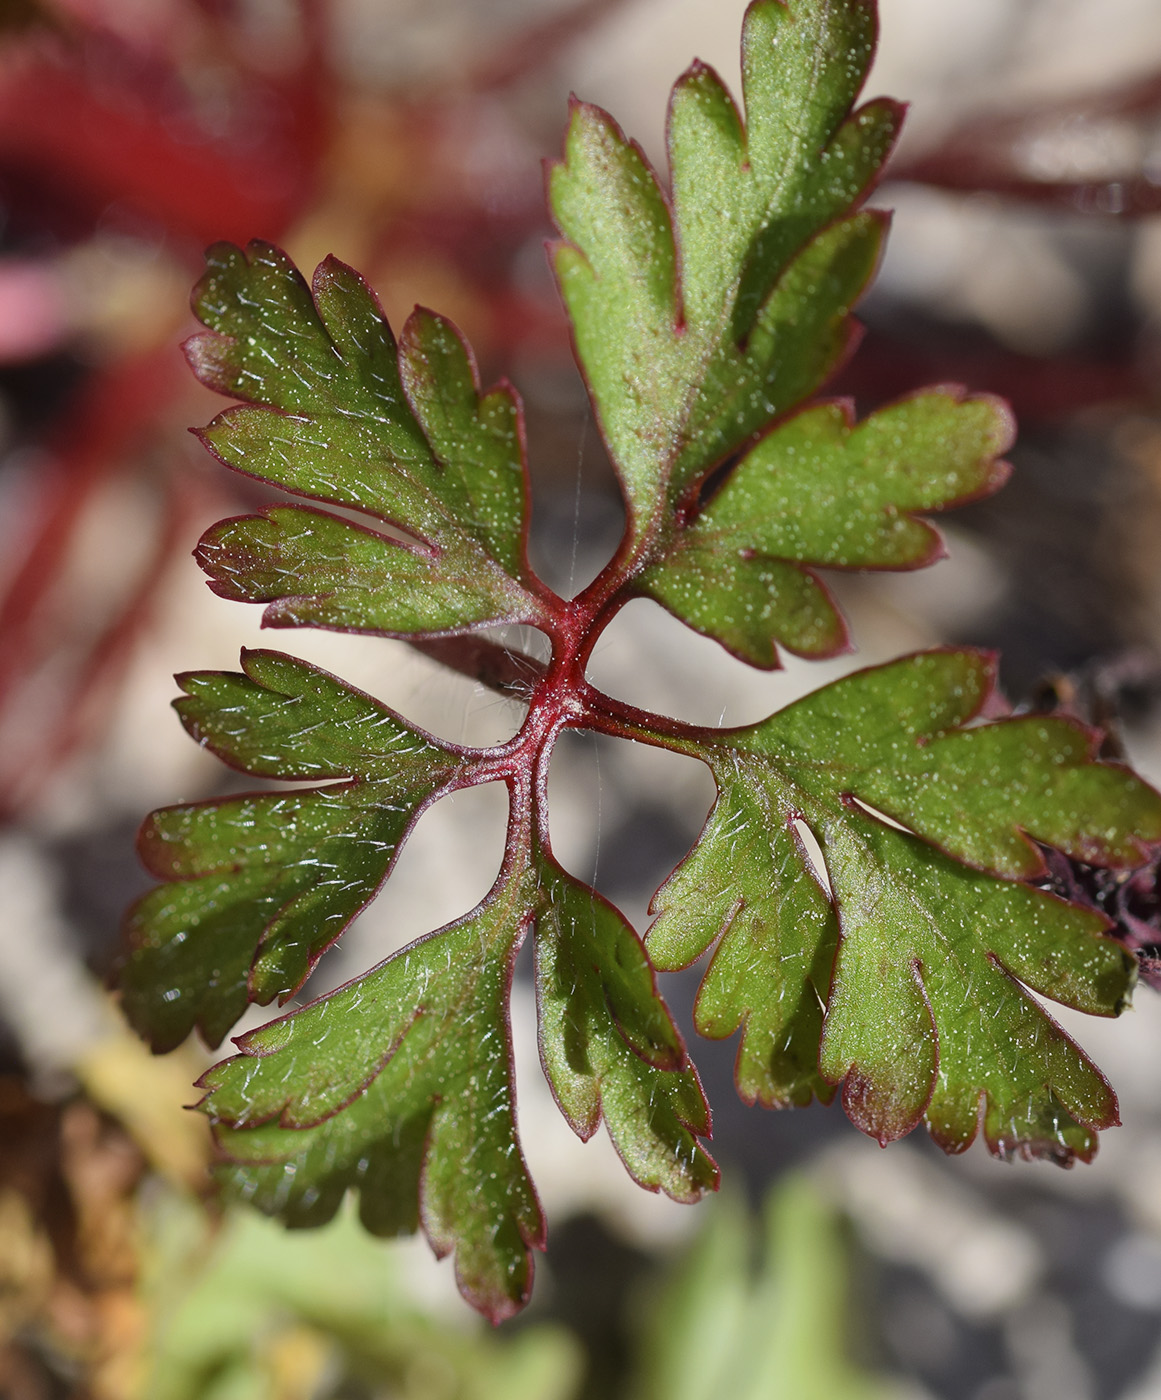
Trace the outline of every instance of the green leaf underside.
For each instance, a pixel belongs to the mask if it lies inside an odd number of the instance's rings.
[[[139,844],[146,866],[164,882],[136,904],[128,923],[131,949],[121,978],[125,1012],[136,1029],[159,1050],[173,1048],[196,1027],[216,1046],[252,1000],[263,1004],[295,993],[325,950],[375,894],[419,810],[451,780],[462,762],[455,754],[406,725],[386,707],[309,664],[270,652],[243,652],[244,674],[207,673],[184,676],[179,712],[190,733],[231,764],[257,776],[348,780],[322,789],[251,794],[163,809],[148,819]]]
[[[643,155],[599,108],[576,104],[562,162],[552,170],[549,199],[566,242],[555,251],[556,270],[605,437],[627,493],[632,528],[640,538],[714,466],[777,416],[816,390],[850,343],[849,310],[874,269],[882,234],[881,218],[867,213],[844,218],[874,180],[894,141],[901,114],[897,105],[881,100],[849,115],[873,51],[876,19],[871,5],[797,5],[792,13],[775,0],[759,0],[747,10],[743,40],[743,84],[748,132],[716,74],[696,63],[674,88],[669,121],[672,211]]]
[[[845,404],[827,403],[806,410],[773,429],[739,461],[710,503],[642,575],[638,586],[695,629],[714,638],[751,665],[768,668],[776,664],[775,640],[801,656],[830,656],[846,646],[842,617],[808,565],[838,568],[915,569],[939,557],[940,536],[913,512],[942,510],[997,490],[1008,473],[998,456],[1012,444],[1010,415],[999,401],[936,390],[882,409],[855,426]]]
[[[195,294],[195,311],[210,330],[191,339],[186,351],[201,381],[248,404],[222,413],[200,436],[215,454],[234,469],[298,494],[364,512],[404,530],[427,548],[406,545],[317,511],[277,509],[214,527],[199,549],[199,560],[226,597],[271,603],[266,620],[281,626],[310,625],[405,635],[461,629],[467,625],[539,620],[543,613],[525,557],[527,509],[521,412],[507,385],[482,394],[471,353],[449,321],[418,308],[404,327],[398,347],[371,291],[355,273],[331,257],[317,269],[312,291],[282,252],[257,241],[245,252],[223,243],[209,250],[208,269]]]
[[[708,1111],[694,1071],[654,983],[652,971],[638,935],[615,908],[546,859],[541,874],[543,909],[537,920],[536,973],[542,1062],[559,1105],[577,1134],[587,1140],[604,1116],[612,1141],[637,1183],[681,1201],[692,1201],[717,1185],[717,1169],[696,1138],[710,1134]]]
[[[361,1219],[372,1232],[388,1236],[413,1231],[420,1221],[437,1255],[455,1252],[457,1282],[471,1303],[497,1322],[525,1303],[532,1284],[532,1247],[543,1247],[544,1222],[517,1140],[506,1004],[513,960],[526,924],[517,882],[457,923],[412,945],[360,979],[299,1011],[240,1039],[242,1054],[217,1066],[203,1078],[204,1109],[218,1125],[219,1143],[236,1165],[228,1170],[231,1190],[294,1225],[316,1225],[332,1218],[348,1188],[359,1189]]]
[[[1113,865],[1139,862],[1143,844],[1161,836],[1161,806],[1155,793],[1121,767],[1092,762],[1092,739],[1070,722],[1032,717],[970,728],[991,687],[990,663],[978,653],[946,651],[909,657],[833,683],[753,728],[730,732],[702,754],[714,769],[720,796],[702,839],[656,897],[657,920],[647,942],[658,968],[687,966],[722,936],[697,1002],[698,1029],[721,1036],[744,1024],[738,1079],[744,1095],[772,1103],[803,1102],[825,1082],[844,1085],[844,1104],[856,1124],[884,1142],[911,1130],[923,1115],[943,1147],[961,1151],[974,1137],[982,1100],[985,1135],[993,1152],[1090,1157],[1096,1130],[1117,1121],[1115,1099],[1101,1075],[1020,986],[1092,1014],[1117,1015],[1132,985],[1133,961],[1115,941],[1102,936],[1104,920],[1017,881],[1042,873],[1042,858],[1023,832],[1083,859]],[[805,822],[823,851],[841,933],[831,975],[826,972],[834,917],[821,907],[793,831],[795,821]],[[829,997],[817,1063],[807,1058],[820,1021],[819,996]],[[910,828],[900,833],[859,808],[860,801]]]

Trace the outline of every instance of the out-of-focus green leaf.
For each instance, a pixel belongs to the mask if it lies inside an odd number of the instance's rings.
[[[407,1261],[361,1229],[353,1212],[344,1210],[331,1224],[311,1232],[289,1232],[251,1212],[233,1211],[216,1231],[198,1206],[166,1196],[149,1213],[142,1294],[149,1308],[145,1390],[151,1400],[214,1400],[229,1393],[251,1400],[282,1400],[276,1381],[280,1347],[304,1329],[317,1340],[329,1373],[372,1388],[389,1387],[407,1400],[421,1400],[425,1378],[437,1377],[448,1400],[570,1400],[578,1391],[581,1360],[575,1339],[562,1328],[542,1324],[505,1339],[444,1323],[409,1282]]]
[[[769,1194],[755,1258],[755,1230],[739,1200],[729,1195],[717,1202],[691,1251],[653,1304],[632,1400],[787,1400],[891,1400],[896,1388],[856,1368],[847,1358],[850,1324],[845,1251],[835,1216],[807,1181],[791,1176]]]

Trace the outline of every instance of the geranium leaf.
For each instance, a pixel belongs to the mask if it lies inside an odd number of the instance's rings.
[[[814,1096],[828,1103],[835,1092],[819,1075],[818,1050],[838,935],[832,907],[812,874],[800,836],[762,786],[722,779],[719,796],[698,846],[656,895],[653,908],[660,916],[649,933],[648,948],[657,966],[670,970],[689,966],[720,938],[695,1003],[695,1027],[704,1036],[723,1039],[743,1027],[736,1065],[736,1082],[742,1098],[771,1108],[805,1104]]]
[[[613,1142],[631,1174],[642,1185],[688,1202],[717,1185],[717,1168],[696,1139],[709,1133],[709,1114],[695,1073],[655,985],[652,970],[638,936],[614,907],[544,857],[539,875],[544,907],[537,920],[536,969],[542,1061],[559,1105],[578,1135],[587,1140],[603,1116]]]
[[[827,944],[821,933],[782,977],[779,904],[802,897],[803,860],[794,861],[790,827],[803,820],[821,845],[841,931],[821,1043],[820,1072],[831,1084],[844,1083],[844,1104],[857,1124],[883,1141],[902,1135],[926,1115],[931,1131],[949,1151],[971,1142],[983,1101],[986,1138],[993,1151],[1089,1157],[1095,1148],[1095,1130],[1116,1121],[1115,1098],[1096,1070],[1019,985],[1094,1014],[1117,1015],[1133,983],[1133,961],[1118,943],[1101,935],[1108,921],[1015,881],[1044,868],[1031,836],[1111,865],[1130,861],[1161,834],[1161,798],[1124,769],[1094,762],[1093,738],[1067,722],[1029,718],[964,729],[984,705],[992,683],[991,663],[978,652],[934,652],[911,657],[837,681],[751,729],[731,731],[706,751],[720,789],[719,809],[694,853],[657,897],[661,914],[648,942],[659,967],[685,965],[729,927],[707,975],[704,997],[729,1018],[775,1021],[780,1005],[801,1006],[807,962]],[[728,1000],[729,970],[748,949],[730,926],[738,907],[759,911],[748,941],[760,948],[771,981],[746,978],[743,996]],[[738,855],[762,851],[767,893],[749,876],[737,879]],[[917,835],[887,828],[861,801],[886,812]],[[816,965],[814,986],[827,975]],[[740,1071],[749,1064],[744,1040]]]
[[[895,139],[901,109],[883,101],[849,114],[875,45],[874,7],[757,0],[747,12],[743,37],[743,84],[748,130],[713,70],[696,63],[675,87],[669,119],[672,209],[643,155],[599,108],[576,104],[562,161],[552,172],[549,198],[566,242],[556,250],[556,267],[581,360],[610,450],[627,492],[632,528],[638,538],[665,522],[658,512],[681,501],[706,472],[776,416],[807,396],[829,373],[850,342],[848,311],[875,267],[882,223],[870,214],[842,218],[872,184]]]
[[[381,703],[316,666],[276,651],[246,648],[241,653],[242,672],[188,673],[177,678],[185,694],[174,706],[191,737],[236,769],[258,776],[283,779],[321,779],[335,778],[390,779],[409,768],[448,767],[457,761],[456,751],[409,725]]]
[[[844,404],[830,403],[808,409],[774,428],[741,459],[707,507],[675,534],[667,550],[641,577],[639,587],[693,627],[714,638],[753,666],[776,666],[775,640],[799,655],[824,656],[842,649],[847,641],[843,621],[822,584],[808,567],[914,569],[932,562],[941,552],[940,536],[914,512],[944,509],[995,491],[1007,477],[1007,465],[997,459],[1012,443],[1011,417],[999,401],[936,390],[882,409],[855,426]]]
[[[126,1015],[157,1050],[175,1047],[197,1026],[210,1044],[218,1044],[251,1000],[264,1004],[295,993],[320,957],[377,891],[418,812],[461,769],[463,758],[405,724],[386,707],[312,666],[274,653],[245,652],[243,674],[202,673],[181,678],[188,697],[177,705],[187,728],[234,766],[261,777],[348,779],[322,789],[252,794],[162,809],[145,823],[138,846],[149,871],[165,882],[138,902],[128,920],[130,947],[121,978]]]
[[[199,544],[196,557],[211,578],[214,591],[230,600],[268,603],[262,624],[275,627],[313,626],[398,636],[447,632],[504,618],[512,602],[508,579],[496,565],[481,562],[478,552],[459,548],[456,543],[436,554],[322,512],[298,507],[273,507],[261,514],[224,521],[208,531]]]
[[[736,732],[731,741],[752,753],[776,752],[787,762],[818,773],[827,790],[871,804],[961,860],[1010,880],[1043,875],[1044,860],[1029,836],[1097,865],[1138,865],[1161,835],[1161,806],[1156,792],[1118,763],[1095,763],[1096,737],[1072,721],[1032,715],[964,729],[979,716],[994,684],[993,660],[982,652],[949,650],[922,653],[854,674],[803,699],[752,730]]]
[[[267,244],[252,243],[246,252],[221,244],[208,252],[209,269],[195,293],[194,309],[210,330],[191,339],[186,352],[202,381],[249,404],[221,414],[200,437],[230,467],[300,495],[356,509],[407,532],[411,539],[399,540],[316,511],[279,509],[216,526],[202,543],[198,557],[225,597],[270,602],[267,621],[280,626],[313,625],[404,635],[452,631],[483,623],[542,621],[544,592],[528,568],[525,551],[527,509],[520,407],[509,387],[482,393],[470,351],[449,322],[419,309],[406,324],[398,347],[369,287],[333,257],[318,267],[312,291],[283,253]],[[281,349],[288,341],[296,347],[290,363]]]
[[[583,1139],[603,1121],[628,1170],[643,1186],[689,1202],[717,1184],[707,1102],[653,975],[709,956],[693,1016],[704,1036],[740,1034],[735,1078],[743,1098],[775,1108],[841,1095],[853,1121],[885,1143],[924,1120],[946,1151],[965,1149],[980,1126],[993,1153],[1088,1159],[1118,1110],[1112,1088],[1034,998],[1108,1016],[1125,1006],[1137,965],[1100,912],[1049,893],[1064,861],[1099,873],[1146,868],[1161,848],[1161,797],[1122,766],[1097,760],[1099,736],[1064,718],[1028,715],[986,724],[994,664],[977,651],[932,651],[846,677],[753,726],[712,730],[644,712],[599,691],[587,673],[602,631],[628,601],[646,595],[756,667],[777,665],[776,646],[817,658],[847,646],[846,628],[817,569],[917,569],[937,557],[941,541],[926,517],[998,488],[1013,424],[1000,403],[942,386],[878,410],[859,423],[843,402],[808,403],[857,338],[851,312],[878,260],[887,217],[859,207],[893,147],[902,109],[886,100],[853,109],[875,47],[875,0],[752,0],[742,32],[745,123],[717,75],[696,62],[675,86],[669,115],[670,191],[604,111],[576,102],[549,196],[562,239],[551,252],[595,413],[625,494],[628,528],[617,554],[574,599],[559,599],[527,563],[528,494],[520,403],[505,382],[485,392],[468,346],[447,320],[417,308],[395,340],[368,285],[332,258],[307,282],[267,243],[212,248],[193,304],[206,329],[187,348],[201,381],[239,401],[200,435],[225,464],[302,499],[214,525],[197,551],[219,594],[266,605],[264,622],[393,636],[526,706],[518,732],[488,749],[443,743],[324,671],[273,652],[244,652],[241,673],[187,674],[178,710],[191,736],[244,774],[301,785],[167,807],[145,823],[140,851],[161,884],[131,910],[122,989],[129,1020],[160,1050],[196,1029],[215,1044],[251,1002],[287,1001],[382,884],[419,814],[440,796],[483,783],[504,783],[509,815],[501,876],[480,906],[331,994],[252,1033],[203,1080],[232,1189],[293,1226],[320,1223],[355,1189],[367,1227],[384,1235],[424,1228],[438,1254],[454,1250],[462,1291],[494,1320],[525,1301],[544,1224],[516,1137],[508,1002],[515,952],[532,930],[542,1066],[563,1114]],[[575,728],[697,757],[714,772],[718,796],[698,843],[655,896],[657,919],[644,944],[617,909],[553,860],[546,800],[554,744]],[[503,623],[538,627],[551,647],[542,661],[473,632]]]
[[[482,395],[474,365],[465,342],[449,321],[419,307],[402,329],[400,365],[404,387],[433,453],[443,469],[443,493],[454,500],[457,517],[514,578],[526,577],[525,539],[527,506],[522,413],[514,392],[506,383]]]
[[[843,1103],[854,1122],[883,1143],[902,1135],[924,1118],[934,1139],[948,1151],[962,1151],[974,1139],[983,1109],[984,1140],[995,1155],[1045,1156],[1067,1164],[1076,1156],[1088,1161],[1096,1150],[1096,1131],[1119,1122],[1115,1095],[1088,1058],[1021,987],[1094,1014],[1119,1015],[1134,981],[1134,962],[1119,944],[1100,935],[1108,922],[1024,885],[999,883],[970,873],[931,847],[854,815],[824,830],[824,844],[834,864],[835,893],[842,935],[821,1047],[821,1072],[833,1082],[843,1081]]]
[[[526,1302],[532,1279],[531,1248],[543,1248],[544,1222],[516,1137],[507,1000],[514,958],[526,926],[525,883],[504,881],[472,915],[413,944],[346,987],[239,1040],[240,1055],[215,1067],[200,1081],[208,1093],[201,1107],[216,1124],[221,1147],[236,1166],[228,1171],[234,1191],[292,1224],[319,1224],[331,1217],[348,1188],[358,1188],[362,1221],[376,1234],[398,1234],[422,1225],[437,1254],[455,1253],[457,1280],[466,1297],[496,1322]]]

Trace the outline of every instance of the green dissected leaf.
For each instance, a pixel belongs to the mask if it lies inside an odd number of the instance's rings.
[[[1007,466],[996,459],[1012,442],[1010,414],[999,401],[942,391],[921,394],[880,411],[855,426],[845,404],[821,404],[777,426],[741,459],[707,507],[675,535],[666,553],[641,576],[640,587],[693,627],[718,640],[753,666],[775,666],[774,639],[799,655],[826,656],[846,647],[846,633],[840,614],[809,565],[848,568],[913,569],[931,563],[940,553],[939,535],[913,512],[944,509],[996,490],[1007,477]]]
[[[507,1314],[525,1298],[532,1277],[528,1248],[541,1240],[539,1218],[516,1141],[506,1017],[511,964],[525,928],[535,919],[542,1056],[551,1084],[572,1126],[587,1139],[603,1116],[626,1164],[640,1184],[689,1202],[717,1184],[717,1169],[696,1139],[709,1133],[708,1114],[694,1070],[657,990],[640,940],[615,909],[543,857],[532,874],[511,870],[477,912],[416,943],[347,987],[238,1041],[243,1054],[209,1072],[204,1107],[217,1124],[234,1191],[293,1225],[312,1225],[331,1218],[348,1188],[359,1189],[363,1223],[381,1235],[414,1230],[420,1219],[437,1252],[457,1249],[457,1275],[465,1295],[494,1318]]]
[[[640,939],[618,910],[545,858],[541,871],[543,910],[537,921],[536,968],[542,1061],[557,1100],[576,1133],[587,1140],[604,1117],[614,1144],[637,1183],[684,1201],[694,1200],[717,1184],[717,1169],[696,1138],[709,1135],[709,1115],[697,1078],[654,982],[653,974]]]
[[[459,922],[410,946],[334,994],[238,1040],[242,1054],[213,1068],[201,1082],[208,1092],[202,1107],[218,1125],[219,1142],[232,1161],[232,1187],[263,1210],[298,1226],[329,1221],[349,1187],[359,1189],[362,1222],[375,1234],[392,1235],[414,1230],[420,1220],[437,1255],[455,1251],[457,1281],[471,1302],[495,1321],[513,1312],[527,1299],[532,1279],[531,1247],[543,1247],[544,1223],[517,1141],[506,1003],[513,961],[527,922],[523,881],[503,881],[485,904]]]
[[[195,292],[194,309],[210,331],[191,338],[186,353],[202,382],[247,404],[221,414],[201,435],[208,448],[234,469],[302,495],[361,511],[408,533],[404,541],[308,508],[277,508],[215,526],[197,552],[217,591],[229,598],[270,603],[266,620],[274,626],[312,625],[396,635],[448,632],[490,623],[543,621],[543,592],[528,567],[525,554],[527,508],[521,412],[507,385],[482,394],[471,353],[450,322],[419,308],[406,323],[398,347],[371,291],[358,275],[331,257],[318,268],[311,290],[283,253],[256,241],[245,252],[223,243],[209,250],[207,272]]]
[[[765,1041],[751,1054],[754,1027],[776,1026],[789,1047],[806,1044],[818,1011],[809,991],[822,983],[827,919],[815,910],[816,938],[787,932],[783,904],[802,897],[803,863],[789,830],[804,820],[822,847],[841,931],[818,1061],[824,1080],[844,1083],[844,1105],[858,1125],[884,1142],[908,1132],[923,1116],[944,1148],[961,1151],[973,1139],[982,1102],[985,1135],[993,1152],[1090,1157],[1096,1130],[1117,1121],[1115,1099],[1101,1075],[1020,986],[1093,1014],[1117,1015],[1132,985],[1134,962],[1117,942],[1101,936],[1104,920],[1018,881],[1044,873],[1043,860],[1031,837],[1098,864],[1133,864],[1161,833],[1161,798],[1121,767],[1093,762],[1093,738],[1070,722],[1033,717],[964,729],[978,715],[991,686],[991,665],[977,652],[933,652],[904,659],[836,682],[752,729],[734,730],[703,752],[719,783],[720,801],[697,849],[656,897],[660,915],[647,943],[658,967],[687,965],[724,932],[699,1002],[699,1020],[714,1034],[746,1020],[742,1056],[743,1092],[786,1101],[793,1078]],[[756,850],[771,881],[765,889],[751,875]],[[914,836],[885,825],[863,803],[906,825]],[[747,960],[770,979],[741,973]],[[778,971],[788,950],[789,973]]]
[[[398,1234],[422,1224],[438,1254],[456,1248],[459,1285],[474,1304],[497,1319],[524,1301],[532,1278],[529,1248],[542,1242],[542,1225],[515,1136],[507,1003],[513,957],[526,929],[535,919],[542,1056],[554,1091],[577,1133],[588,1138],[602,1115],[628,1168],[642,1184],[688,1202],[717,1184],[717,1168],[696,1140],[709,1132],[708,1114],[694,1070],[657,990],[641,941],[618,912],[543,856],[535,866],[512,866],[475,913],[413,945],[335,993],[238,1041],[242,1054],[207,1074],[205,1109],[215,1121],[233,1190],[293,1225],[314,1225],[331,1218],[349,1187],[359,1189],[363,1222],[378,1234]]]
[[[659,966],[670,969],[691,965],[724,931],[695,1003],[695,1028],[706,1037],[723,1038],[744,1027],[735,1070],[741,1097],[773,1108],[807,1104],[814,1095],[829,1103],[834,1091],[818,1074],[818,1049],[838,934],[831,904],[810,872],[801,837],[773,804],[766,787],[721,781],[720,794],[699,845],[659,892],[654,905],[664,913],[649,935],[650,952]]]
[[[446,631],[453,613],[471,622],[495,620],[497,603],[486,576],[481,580],[476,574],[477,560],[454,553],[436,556],[323,512],[294,507],[273,507],[258,515],[225,521],[209,530],[198,546],[197,558],[214,579],[213,586],[218,595],[237,601],[269,603],[262,621],[266,627],[310,626],[398,635]]]
[[[848,311],[874,269],[883,229],[880,217],[847,213],[873,182],[895,139],[901,113],[895,103],[878,101],[850,114],[876,42],[873,5],[758,0],[747,11],[743,39],[743,83],[747,131],[717,74],[696,63],[675,86],[669,120],[672,208],[639,148],[629,143],[605,112],[575,104],[563,161],[552,171],[550,202],[566,242],[556,250],[556,267],[581,360],[610,450],[626,487],[634,536],[669,525],[660,512],[682,501],[708,470],[816,388],[845,352],[851,333]]]
[[[244,651],[243,674],[199,673],[180,678],[187,696],[177,706],[190,734],[234,766],[259,777],[347,780],[322,789],[252,794],[162,809],[147,821],[140,836],[140,852],[150,872],[166,882],[139,900],[129,919],[130,951],[121,978],[125,1011],[134,1027],[158,1049],[172,1049],[197,1026],[210,1044],[218,1044],[251,1000],[264,1004],[295,993],[323,952],[375,894],[419,810],[450,781],[464,762],[460,756],[408,726],[383,705],[313,666],[275,653]]]
[[[483,393],[469,348],[449,322],[418,308],[395,340],[365,282],[332,258],[307,283],[277,248],[215,246],[194,303],[206,330],[187,349],[201,381],[239,400],[201,435],[233,469],[335,510],[283,504],[214,526],[197,551],[219,594],[266,604],[265,623],[449,640],[424,648],[485,681],[513,658],[484,639],[456,635],[499,623],[530,623],[552,639],[518,735],[489,751],[445,746],[318,668],[271,652],[244,652],[242,673],[185,675],[178,710],[191,735],[237,769],[260,778],[324,784],[168,807],[145,823],[140,849],[161,885],[134,906],[122,986],[129,1019],[160,1050],[198,1029],[216,1044],[251,1001],[286,1000],[379,887],[420,811],[446,791],[503,780],[511,810],[502,877],[479,908],[330,995],[251,1034],[203,1080],[233,1189],[293,1226],[322,1223],[354,1188],[364,1223],[379,1235],[424,1228],[438,1254],[453,1251],[463,1293],[495,1320],[525,1301],[544,1224],[516,1137],[507,1001],[516,949],[533,927],[542,1063],[563,1113],[583,1138],[603,1119],[631,1174],[646,1187],[689,1201],[717,1183],[706,1102],[640,940],[618,911],[552,861],[542,803],[553,742],[564,727],[584,727],[697,756],[713,769],[719,795],[699,843],[659,892],[648,948],[659,968],[686,967],[713,948],[694,1012],[703,1035],[741,1033],[736,1076],[744,1098],[777,1107],[842,1094],[851,1118],[885,1143],[925,1120],[945,1150],[966,1148],[981,1121],[993,1152],[1087,1159],[1118,1109],[1109,1085],[1030,993],[1103,1016],[1124,1006],[1136,966],[1096,915],[1033,886],[1046,873],[1041,844],[1097,866],[1134,868],[1161,842],[1161,798],[1120,766],[1094,762],[1094,737],[1077,724],[1040,716],[977,724],[992,684],[991,663],[974,651],[931,652],[847,677],[757,725],[716,734],[637,712],[597,692],[583,674],[600,630],[629,598],[646,594],[756,667],[776,665],[775,644],[815,657],[846,646],[845,628],[815,568],[917,568],[937,557],[940,539],[922,517],[997,488],[1012,424],[997,402],[934,388],[854,422],[844,404],[804,405],[853,343],[851,308],[874,270],[886,221],[858,209],[895,140],[901,109],[883,100],[852,112],[876,40],[874,0],[754,0],[742,36],[746,128],[717,75],[696,63],[676,85],[668,119],[672,197],[606,113],[577,103],[550,194],[563,241],[553,254],[581,365],[628,501],[626,545],[587,590],[566,605],[534,576],[526,559],[527,497],[520,405],[506,384]],[[745,1376],[765,1395],[781,1361],[772,1370]]]

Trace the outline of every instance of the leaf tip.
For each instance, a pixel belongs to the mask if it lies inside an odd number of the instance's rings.
[[[876,1140],[883,1147],[906,1136],[916,1128],[923,1116],[927,1103],[907,1102],[899,1087],[867,1074],[857,1063],[851,1065],[843,1081],[842,1104],[847,1117],[858,1129]]]
[[[316,267],[311,283],[312,290],[315,294],[324,293],[337,281],[351,279],[369,292],[372,292],[365,279],[356,270],[333,254],[327,254]]]

